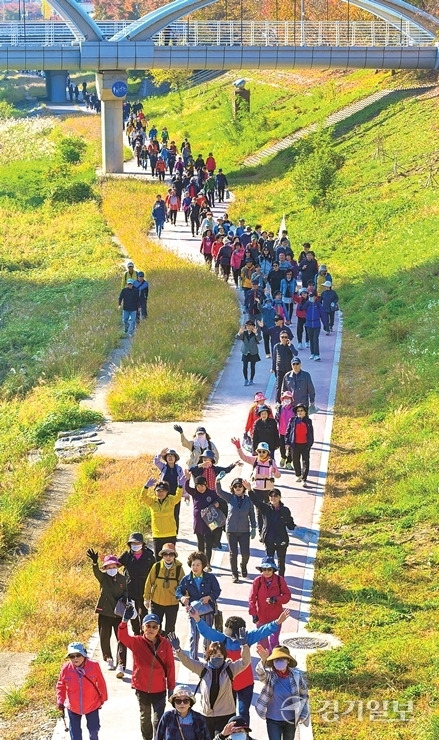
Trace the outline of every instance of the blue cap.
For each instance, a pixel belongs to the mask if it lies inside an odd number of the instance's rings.
[[[142,621],[142,625],[150,622],[154,622],[158,624],[160,624],[160,618],[156,615],[151,613],[145,616]]]

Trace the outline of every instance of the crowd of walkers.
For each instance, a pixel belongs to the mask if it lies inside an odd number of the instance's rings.
[[[121,678],[125,677],[127,649],[133,653],[132,685],[138,699],[142,740],[247,740],[250,736],[250,715],[255,679],[249,647],[255,645],[259,659],[255,674],[263,686],[254,710],[265,721],[268,740],[294,740],[296,726],[310,718],[306,682],[288,648],[279,644],[282,625],[288,617],[291,595],[285,576],[289,535],[309,542],[310,531],[296,525],[291,510],[282,502],[281,471],[294,471],[297,483],[309,488],[310,452],[315,439],[311,415],[315,409],[316,390],[310,373],[302,369],[300,353],[309,348],[311,361],[321,361],[319,339],[321,325],[328,336],[332,332],[339,300],[326,265],[318,263],[310,244],[304,243],[296,261],[286,229],[277,236],[258,225],[247,225],[243,217],[235,224],[226,215],[214,218],[214,201],[227,199],[227,178],[217,169],[214,156],[192,158],[190,142],[185,138],[178,150],[165,128],[148,125],[141,106],[124,109],[125,130],[140,165],[160,180],[171,179],[166,198],[158,194],[152,212],[158,238],[167,223],[174,224],[181,209],[194,238],[198,235],[206,266],[241,291],[245,318],[236,335],[242,349],[244,385],[253,385],[261,342],[275,378],[275,407],[262,391],[255,392],[242,433],[231,438],[239,459],[227,466],[220,465],[220,449],[202,425],[188,438],[180,424],[173,425],[182,449],[188,454],[184,466],[173,443],[158,452],[153,460],[158,475],[148,478],[139,495],[150,513],[152,548],[148,547],[142,532],[132,532],[122,555],[107,554],[99,564],[99,553],[91,547],[87,552],[100,591],[96,607],[101,650],[107,668]],[[80,740],[81,715],[85,715],[91,740],[98,739],[99,709],[107,698],[106,685],[99,664],[89,659],[82,643],[71,643],[56,687],[59,710],[68,710],[71,740]],[[213,571],[212,552],[220,548],[223,532],[227,541],[232,584],[250,581],[248,614],[255,627],[248,631],[242,616],[229,616],[223,625],[221,583]],[[148,283],[130,260],[123,276],[119,300],[125,331],[132,336],[137,321],[147,317]],[[185,563],[178,559],[181,502],[192,506],[195,548]],[[188,650],[183,650],[176,632],[177,615],[182,608],[187,614],[190,635]],[[266,552],[256,572],[249,573],[250,542],[258,536]],[[199,677],[196,688],[175,684],[176,660]],[[234,470],[234,477],[228,487],[223,487],[223,478]],[[111,651],[111,633],[117,637],[116,654]],[[244,477],[239,469],[246,463],[250,472]],[[293,336],[294,318],[297,346]]]

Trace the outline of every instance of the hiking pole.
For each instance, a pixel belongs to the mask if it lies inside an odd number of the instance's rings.
[[[65,715],[65,711],[63,708],[62,714],[62,718],[64,725],[64,730],[65,732],[69,732],[69,729],[66,720]]]

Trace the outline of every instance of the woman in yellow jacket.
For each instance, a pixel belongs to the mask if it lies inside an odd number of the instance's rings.
[[[165,616],[165,625],[164,634],[175,631],[175,627],[179,605],[179,601],[175,595],[176,589],[184,575],[182,564],[177,559],[176,549],[174,543],[166,543],[159,554],[163,558],[152,566],[145,585],[144,596],[144,603],[145,607],[160,618],[160,625]]]
[[[176,544],[177,536],[177,527],[174,515],[174,506],[180,502],[183,493],[181,488],[177,488],[176,494],[171,496],[169,493],[170,489],[168,481],[161,481],[157,482],[154,478],[150,478],[144,486],[142,498],[150,510],[151,514],[151,525],[153,540],[154,553],[157,561],[161,559],[160,552],[165,544],[169,543]],[[154,493],[148,490],[154,485]]]

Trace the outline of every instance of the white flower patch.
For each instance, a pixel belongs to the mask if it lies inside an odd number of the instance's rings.
[[[0,166],[18,160],[29,161],[52,155],[55,150],[55,144],[47,138],[57,122],[52,116],[42,118],[8,119],[0,122]]]

